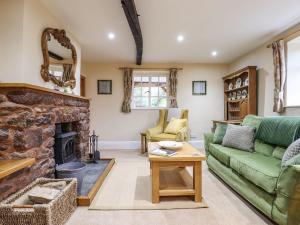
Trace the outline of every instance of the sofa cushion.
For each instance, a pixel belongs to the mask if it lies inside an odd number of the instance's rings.
[[[282,159],[282,165],[285,165],[286,162],[295,156],[299,154],[300,154],[300,138],[299,138],[290,145],[285,152]]]
[[[176,138],[176,135],[172,134],[160,133],[162,134],[155,135],[151,137],[151,141],[157,141],[170,140],[174,140],[175,142]]]
[[[209,149],[209,153],[211,154],[223,164],[227,166],[228,167],[230,167],[230,157],[234,155],[244,155],[253,154],[248,152],[232,148],[227,147],[217,144],[210,144]]]
[[[222,144],[224,146],[231,147],[247,151],[253,151],[254,143],[255,132],[255,128],[247,126],[241,126],[230,124],[228,124],[228,125],[225,136],[224,136]]]
[[[281,161],[272,157],[267,157],[261,154],[255,153],[246,156],[244,155],[235,155],[231,157],[230,162],[230,167],[234,170],[239,174],[263,189],[267,192],[271,194],[275,193],[276,185],[279,175],[281,168]]]
[[[272,156],[272,154],[274,150],[274,146],[267,144],[262,141],[258,139],[256,139],[255,142],[254,146],[255,152],[262,154],[266,156]]]
[[[286,150],[286,149],[278,146],[276,147],[275,148],[273,152],[272,157],[276,158],[280,160],[282,160],[284,154]]]
[[[217,123],[217,125],[214,135],[213,139],[213,143],[220,144],[221,144],[225,135],[227,127],[227,124],[219,123]]]
[[[257,132],[256,138],[261,140],[267,143],[272,144],[278,146],[288,147],[289,145],[300,137],[300,117],[287,117],[280,116],[276,117],[269,117],[263,118],[262,122],[261,123]]]
[[[253,115],[248,115],[243,119],[242,126],[248,126],[256,128],[257,131],[259,127],[263,118],[264,117],[261,117]]]

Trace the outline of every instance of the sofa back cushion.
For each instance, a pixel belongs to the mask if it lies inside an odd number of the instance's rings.
[[[258,129],[256,136],[256,138],[261,140],[265,142],[265,143],[272,144],[277,146],[288,147],[292,142],[300,137],[300,117],[285,117],[280,116],[276,117],[267,117],[263,118]]]
[[[262,141],[258,139],[256,139],[255,142],[254,146],[255,152],[262,154],[266,156],[272,156],[274,150],[274,146],[267,144]]]
[[[264,117],[255,116],[257,115],[250,115],[252,114],[248,115],[243,119],[242,126],[248,126],[256,128],[257,131],[259,127],[263,118]]]
[[[254,143],[255,132],[255,128],[247,126],[241,126],[230,124],[228,124],[227,128],[226,133],[223,139],[222,145],[228,147],[236,148],[242,150],[249,151],[253,151]]]
[[[221,144],[225,135],[227,128],[227,124],[219,123],[217,123],[216,129],[214,133],[213,142],[213,143],[217,144]]]

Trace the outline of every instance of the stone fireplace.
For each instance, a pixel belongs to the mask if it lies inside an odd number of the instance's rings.
[[[77,158],[88,157],[89,125],[89,100],[86,98],[58,92],[48,89],[26,84],[0,84],[0,160],[24,158],[35,158],[36,162],[33,166],[18,171],[4,178],[0,179],[0,201],[30,183],[38,177],[54,177],[55,169],[54,147],[55,143],[55,138],[60,135],[73,136],[68,150],[73,149]],[[58,124],[68,124],[72,130],[67,131],[68,135],[62,132],[57,134]],[[71,160],[69,158],[64,160]]]

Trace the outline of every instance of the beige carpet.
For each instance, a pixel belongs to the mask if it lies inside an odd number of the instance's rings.
[[[186,209],[207,207],[206,203],[203,200],[202,203],[196,203],[189,197],[162,197],[160,203],[156,204],[152,204],[151,199],[151,183],[149,163],[146,161],[134,161],[117,161],[115,165],[106,179],[101,188],[98,192],[89,209],[98,210],[122,210],[129,209],[142,210],[150,209],[148,210],[161,209]],[[177,175],[176,179],[169,180],[175,182],[181,182],[188,183],[188,180],[179,180]],[[172,178],[172,174],[175,179],[175,173],[167,174],[166,178]],[[177,173],[187,173],[187,170],[178,170]]]

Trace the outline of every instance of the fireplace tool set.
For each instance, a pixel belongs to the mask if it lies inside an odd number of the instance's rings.
[[[98,150],[98,137],[95,133],[95,130],[93,130],[93,134],[89,136],[89,155],[90,161],[87,162],[90,163],[98,163],[97,160],[100,160],[100,152]]]

